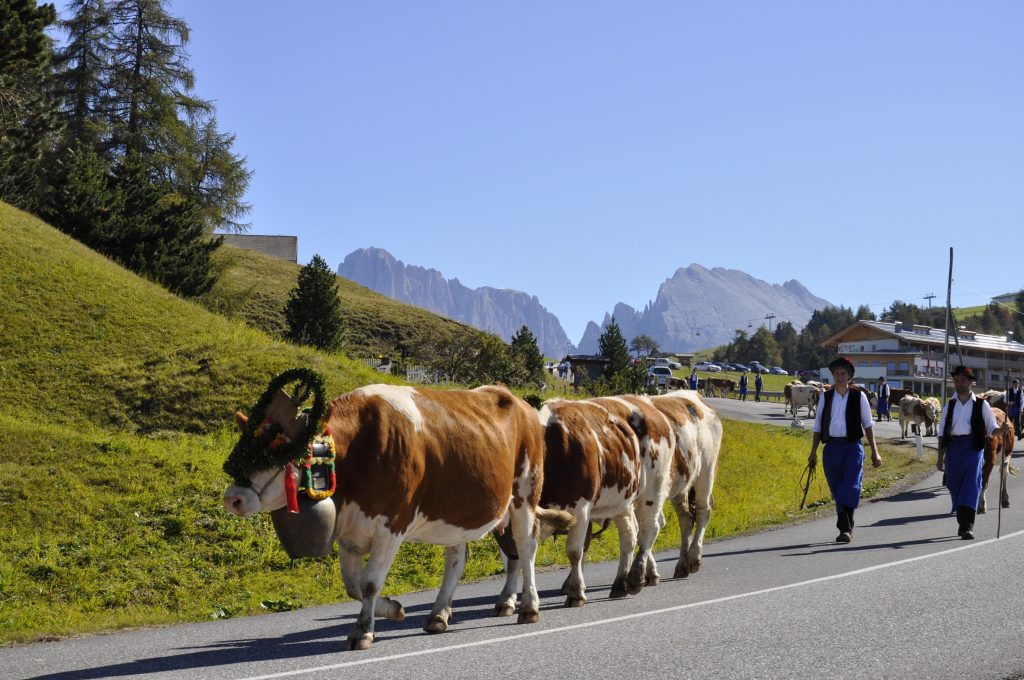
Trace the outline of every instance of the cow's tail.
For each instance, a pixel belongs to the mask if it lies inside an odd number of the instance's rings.
[[[542,539],[557,533],[566,533],[576,523],[576,519],[571,513],[561,510],[544,508],[538,507],[536,511],[536,519],[540,535]]]

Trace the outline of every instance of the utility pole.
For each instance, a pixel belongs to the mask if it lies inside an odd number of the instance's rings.
[[[930,310],[931,308],[931,300],[937,296],[933,293],[930,293],[925,295],[924,294],[924,298],[928,300],[929,308]]]
[[[775,317],[774,313],[769,312],[769,314],[764,317],[768,321],[769,331],[771,334],[771,320]]]

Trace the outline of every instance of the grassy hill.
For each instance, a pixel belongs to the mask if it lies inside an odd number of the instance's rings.
[[[435,339],[457,335],[482,335],[481,331],[470,326],[391,299],[342,277],[337,277],[344,325],[343,351],[350,356],[375,356],[379,354],[397,354],[396,347],[402,341],[413,350],[424,339]],[[284,309],[290,292],[295,286],[300,266],[258,253],[231,246],[223,246],[214,255],[214,265],[218,272],[218,284],[199,301],[208,309],[232,318],[239,318],[273,336],[282,336],[286,327]]]
[[[271,324],[299,268],[240,251],[222,253],[225,281],[202,305],[185,301],[128,272],[30,216],[0,202],[0,622],[0,645],[135,626],[205,620],[306,606],[344,599],[335,557],[289,562],[265,515],[245,521],[224,512],[220,499],[228,479],[220,467],[238,437],[230,425],[231,413],[254,402],[272,376],[291,366],[308,366],[323,372],[332,396],[363,384],[390,379],[347,357],[295,347],[245,323]],[[806,433],[729,422],[709,538],[790,520],[795,515],[795,485],[810,446]],[[343,289],[353,327],[350,348],[369,338],[412,332],[416,324],[434,332],[458,332],[460,326],[349,286]],[[435,546],[404,545],[384,589],[388,594],[438,585],[443,566],[443,554]],[[496,573],[501,567],[493,540],[473,543],[467,578]],[[867,471],[865,483],[881,485],[915,470],[908,454],[901,463]],[[614,530],[593,541],[590,559],[607,559],[617,551]],[[545,541],[538,563],[564,563],[563,545]],[[679,544],[674,519],[658,539],[659,548]],[[828,492],[818,487],[809,499],[822,503]],[[221,307],[235,319],[212,313],[206,306]]]

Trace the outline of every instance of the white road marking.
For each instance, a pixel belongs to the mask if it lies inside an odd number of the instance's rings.
[[[520,640],[528,638],[603,625],[673,612],[786,590],[863,574],[887,568],[947,555],[984,546],[988,544],[1024,535],[1024,529],[1004,536],[970,543],[956,548],[881,564],[856,570],[775,587],[691,603],[593,621],[522,633],[484,640],[384,656],[368,658],[309,668],[244,678],[239,680],[267,680],[290,677],[395,660]]]

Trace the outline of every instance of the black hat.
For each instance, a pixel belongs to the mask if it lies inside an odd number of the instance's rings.
[[[952,372],[952,376],[962,375],[972,382],[977,382],[977,378],[973,374],[970,368],[960,365],[961,366],[956,366]]]
[[[855,374],[855,370],[854,366],[850,360],[844,357],[837,357],[831,361],[828,367],[830,371],[834,371],[835,368],[840,367],[844,368],[847,370],[851,377]]]

